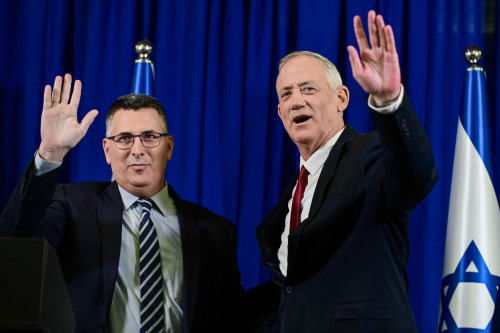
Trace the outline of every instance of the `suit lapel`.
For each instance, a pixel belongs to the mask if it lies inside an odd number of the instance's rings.
[[[121,241],[121,236],[123,213],[123,203],[117,187],[116,182],[112,182],[102,193],[97,199],[96,205],[97,207],[97,214],[100,231],[102,251],[102,264],[104,296],[105,308],[109,308],[115,284],[117,277],[120,253]]]
[[[343,144],[350,139],[359,134],[352,126],[347,125],[345,129],[333,147],[322,169],[313,197],[308,218],[301,222],[297,228],[289,235],[288,250],[288,273],[293,265],[299,245],[299,241],[302,236],[302,233],[304,229],[314,218],[323,203],[326,190],[329,187],[337,168],[342,152]]]
[[[308,220],[311,220],[315,216],[319,209],[323,201],[325,193],[327,187],[330,183],[336,171],[341,154],[343,144],[350,139],[359,133],[351,126],[347,125],[345,129],[333,147],[324,165],[316,187],[310,209]]]
[[[172,198],[176,207],[180,225],[183,257],[183,273],[184,279],[183,312],[184,332],[191,332],[198,298],[198,288],[200,281],[200,273],[202,249],[201,246],[201,238],[195,222],[185,210],[182,201],[173,188],[169,186],[169,194]]]

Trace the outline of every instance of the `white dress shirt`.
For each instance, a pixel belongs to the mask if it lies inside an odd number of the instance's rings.
[[[308,180],[301,203],[301,210],[299,218],[299,223],[308,218],[312,201],[319,178],[324,165],[329,155],[331,150],[339,138],[345,127],[329,139],[325,144],[312,154],[307,161],[300,157],[300,165],[299,170],[303,166],[309,171]],[[280,265],[280,270],[283,275],[287,277],[288,259],[288,241],[290,221],[291,210],[293,198],[297,185],[296,183],[288,203],[288,212],[285,218],[285,227],[281,237],[281,245],[277,252]],[[401,92],[397,99],[392,103],[383,107],[375,107],[373,104],[371,94],[368,99],[368,104],[370,108],[378,112],[386,114],[395,112],[402,103],[404,95],[404,88],[401,84]]]

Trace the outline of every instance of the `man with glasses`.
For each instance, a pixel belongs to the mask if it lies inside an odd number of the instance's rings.
[[[67,73],[65,78],[56,77],[53,89],[49,86],[45,87],[41,127],[42,143],[14,192],[0,219],[0,236],[44,237],[57,251],[75,314],[78,332],[104,331],[109,332],[239,332],[243,331],[240,310],[243,291],[236,256],[236,233],[232,223],[196,204],[182,200],[164,178],[167,163],[171,157],[174,145],[173,138],[168,132],[165,112],[160,102],[153,97],[133,94],[118,98],[108,111],[103,149],[116,181],[110,182],[91,182],[57,185],[57,173],[64,157],[83,137],[99,112],[92,110],[78,123],[77,114],[81,91],[81,82],[77,80],[71,97],[71,76]]]

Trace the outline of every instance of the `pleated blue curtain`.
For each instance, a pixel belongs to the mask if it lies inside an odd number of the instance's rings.
[[[279,59],[293,50],[308,50],[321,53],[336,63],[351,93],[351,102],[345,114],[346,121],[361,131],[370,131],[373,127],[366,105],[366,95],[352,77],[346,49],[347,45],[356,45],[352,24],[353,15],[361,15],[365,26],[367,10],[375,9],[393,26],[403,74],[403,83],[432,142],[440,179],[432,193],[413,214],[411,230],[410,277],[410,297],[418,325],[422,332],[435,332],[437,323],[448,205],[455,139],[464,73],[467,67],[463,54],[468,45],[478,45],[484,52],[482,64],[487,72],[495,145],[499,144],[500,118],[495,110],[500,110],[500,84],[498,20],[500,9],[496,0],[432,0],[413,1],[367,0],[274,0],[237,1],[211,0],[186,1],[54,0],[37,1],[0,1],[0,175],[0,210],[4,206],[19,177],[40,143],[39,129],[43,87],[52,83],[55,76],[69,72],[84,83],[80,110],[81,115],[96,107],[100,113],[87,135],[65,159],[60,178],[62,182],[111,179],[111,172],[100,149],[105,131],[104,119],[107,109],[116,98],[129,92],[135,56],[134,46],[137,41],[148,38],[153,44],[152,60],[155,66],[156,97],[166,106],[169,129],[175,140],[173,156],[167,168],[166,179],[185,198],[204,205],[234,222],[239,236],[238,257],[244,285],[247,289],[268,279],[269,275],[261,264],[255,237],[255,228],[277,200],[298,166],[298,154],[277,116],[275,84]],[[500,153],[494,156],[494,169],[498,171]],[[500,183],[496,173],[497,194]]]

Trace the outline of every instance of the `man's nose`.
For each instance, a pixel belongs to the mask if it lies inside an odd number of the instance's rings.
[[[134,136],[133,138],[134,142],[132,147],[131,149],[131,153],[134,155],[140,155],[144,154],[145,149],[142,143],[140,136]]]
[[[290,98],[291,97],[290,101],[291,103],[291,109],[293,110],[298,109],[306,105],[304,97],[300,88],[298,88],[291,94]]]

